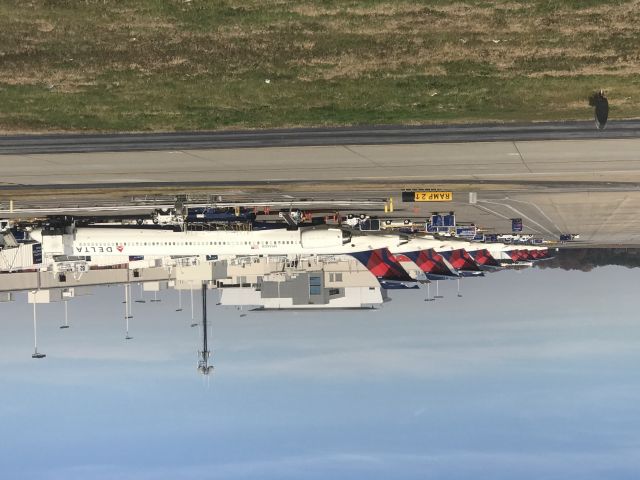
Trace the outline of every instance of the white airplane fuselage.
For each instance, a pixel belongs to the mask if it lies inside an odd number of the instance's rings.
[[[244,231],[178,231],[154,229],[96,228],[81,227],[74,230],[71,244],[74,256],[88,255],[175,256],[200,255],[215,255],[222,257],[261,255],[280,255],[345,254],[382,248],[398,244],[402,239],[398,236],[388,236],[372,235],[351,237],[350,233],[337,228],[289,230],[279,229]]]

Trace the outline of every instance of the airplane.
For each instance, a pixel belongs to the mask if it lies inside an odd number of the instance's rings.
[[[29,233],[32,239],[42,244],[43,254],[53,256],[83,257],[90,256],[94,259],[108,257],[214,256],[218,259],[228,259],[240,256],[276,255],[294,257],[313,255],[338,255],[386,249],[393,255],[432,250],[440,255],[434,260],[441,265],[438,272],[424,272],[453,278],[459,275],[482,275],[482,270],[468,251],[485,250],[499,262],[504,260],[513,261],[508,252],[520,248],[499,243],[491,244],[474,243],[458,240],[444,240],[429,236],[417,236],[409,237],[405,235],[351,232],[347,229],[319,227],[285,228],[262,230],[220,230],[176,231],[172,229],[151,228],[93,227],[76,226],[68,228],[64,233],[51,234],[37,227]],[[427,268],[422,257],[421,269]],[[547,250],[539,247],[535,250]],[[444,256],[453,260],[448,261]]]
[[[34,229],[31,233],[31,238],[42,243],[44,254],[76,256],[175,256],[216,255],[220,258],[240,256],[265,255],[284,255],[297,256],[313,254],[346,254],[354,252],[373,250],[401,244],[407,240],[397,235],[353,235],[349,230],[336,228],[319,228],[311,227],[292,230],[286,228],[263,230],[176,231],[168,229],[77,227],[62,235],[48,235],[40,229]]]

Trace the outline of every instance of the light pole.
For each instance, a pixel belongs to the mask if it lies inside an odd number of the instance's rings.
[[[62,329],[67,329],[69,328],[68,321],[68,300],[65,300],[64,303],[64,313],[65,323],[58,328]]]
[[[129,335],[129,319],[132,318],[129,314],[129,291],[128,284],[124,283],[125,295],[125,314],[124,312],[126,328],[125,333],[125,340],[129,340],[133,338],[133,337]]]
[[[426,286],[427,287],[426,292],[427,292],[426,297],[424,300],[425,302],[428,301],[434,301],[434,297],[433,299],[430,295],[430,283],[432,282],[427,281]]]
[[[193,288],[193,284],[190,284],[190,291],[191,311],[191,322],[190,327],[195,327],[199,324],[195,321],[194,314],[194,307]]]
[[[208,346],[207,305],[207,286],[206,282],[203,282],[202,287],[202,350],[198,352],[199,356],[198,365],[197,369],[204,376],[208,375],[213,371],[214,367],[209,364],[210,352]]]
[[[182,298],[181,291],[182,290],[178,289],[178,307],[176,310],[176,312],[180,312],[183,310],[182,305]]]
[[[133,318],[132,311],[132,306],[133,300],[132,302],[133,297],[131,283],[126,283],[128,295],[127,299],[128,309],[128,314],[129,318]]]
[[[33,309],[33,313],[34,335],[34,353],[32,354],[32,358],[37,359],[45,358],[47,354],[39,353],[37,350],[37,323],[36,304],[35,299],[34,297]]]
[[[439,280],[436,280],[436,295],[432,298],[437,299],[443,298],[443,296],[439,295]]]
[[[140,298],[134,301],[137,303],[146,303],[146,300],[144,300],[143,295],[143,284],[141,283],[139,283],[140,289],[139,288]]]

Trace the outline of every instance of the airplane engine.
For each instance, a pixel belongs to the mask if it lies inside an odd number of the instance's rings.
[[[307,249],[333,247],[339,247],[343,245],[343,231],[339,229],[320,229],[314,230],[305,230],[301,232],[301,240],[302,248]]]

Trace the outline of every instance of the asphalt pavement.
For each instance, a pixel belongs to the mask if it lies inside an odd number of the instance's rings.
[[[215,185],[277,185],[291,183],[325,184],[348,183],[392,182],[410,185],[449,181],[521,181],[571,181],[640,183],[640,138],[634,139],[596,139],[549,141],[520,141],[367,145],[350,145],[276,147],[151,151],[31,154],[0,155],[0,184],[6,188],[31,188],[49,186],[83,186],[142,187],[156,185],[184,185],[196,183]]]
[[[190,132],[99,134],[0,135],[0,154],[74,153],[212,149],[310,146],[367,145],[516,141],[543,140],[617,139],[640,138],[640,120],[609,121],[605,130],[598,130],[593,121],[571,122],[549,122],[518,124],[490,124],[403,126],[377,126],[224,131],[204,132]]]

